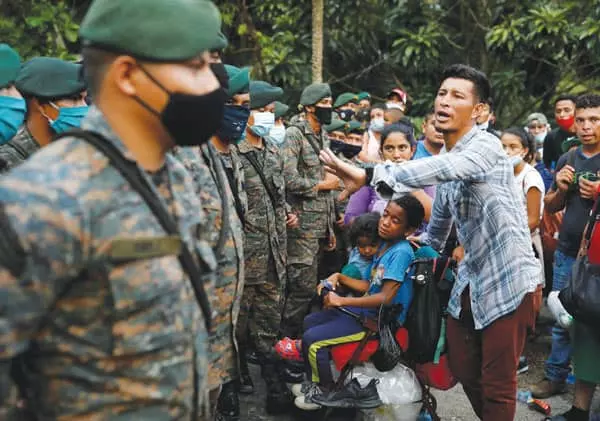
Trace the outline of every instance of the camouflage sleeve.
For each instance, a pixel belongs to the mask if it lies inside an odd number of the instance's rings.
[[[245,174],[243,169],[243,165],[236,149],[232,147],[231,154],[232,163],[234,170],[234,178],[235,178],[239,194],[239,199],[242,206],[244,216],[248,214],[248,199],[247,195],[246,188]]]
[[[286,186],[286,192],[294,195],[312,198],[316,198],[318,194],[315,188],[320,180],[307,178],[301,175],[298,170],[298,158],[302,151],[303,135],[299,129],[295,127],[291,127],[287,129],[284,144],[284,175]]]
[[[0,419],[9,419],[15,409],[16,387],[10,373],[14,358],[28,349],[30,341],[36,333],[41,321],[58,294],[79,271],[83,257],[82,239],[90,237],[82,234],[82,217],[74,200],[46,186],[30,183],[8,176],[0,184],[0,262]]]

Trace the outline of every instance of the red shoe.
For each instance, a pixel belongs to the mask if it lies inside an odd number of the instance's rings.
[[[276,352],[282,359],[286,360],[299,361],[303,361],[303,358],[301,350],[301,340],[296,340],[286,337],[281,340],[277,342],[274,348]]]

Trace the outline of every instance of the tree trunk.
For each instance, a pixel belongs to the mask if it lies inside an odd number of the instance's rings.
[[[312,0],[312,78],[313,82],[322,82],[323,74],[323,24],[324,4],[324,0]]]

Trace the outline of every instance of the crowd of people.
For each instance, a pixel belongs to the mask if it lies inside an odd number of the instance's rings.
[[[417,246],[427,245],[459,262],[447,310],[446,335],[449,366],[467,395],[477,417],[486,421],[512,421],[516,410],[517,373],[526,369],[525,344],[547,293],[567,287],[589,215],[600,190],[600,95],[560,95],[555,102],[556,129],[535,109],[519,127],[497,127],[490,83],[484,73],[465,65],[450,65],[441,77],[434,105],[417,128],[410,117],[411,99],[401,87],[393,87],[380,104],[368,92],[334,94],[327,83],[314,83],[303,89],[298,108],[282,103],[284,89],[250,77],[250,70],[222,63],[226,43],[218,10],[210,1],[94,0],[81,24],[81,62],[38,56],[23,62],[16,46],[0,46],[0,419],[137,419],[240,420],[239,394],[255,393],[248,363],[258,364],[267,389],[266,410],[270,414],[319,409],[336,399],[336,376],[331,367],[331,348],[364,339],[364,327],[347,312],[376,319],[384,306],[400,306],[394,321],[403,326],[414,294],[411,273]],[[573,365],[577,379],[573,407],[553,421],[587,421],[600,370],[594,360],[600,352],[599,329],[576,320],[571,330],[555,325],[544,378],[530,389],[534,397],[545,398],[564,392]],[[373,383],[362,389],[354,384],[348,392],[372,401]]]

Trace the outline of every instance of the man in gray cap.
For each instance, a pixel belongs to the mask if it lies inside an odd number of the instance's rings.
[[[547,135],[550,130],[550,126],[547,119],[544,114],[540,113],[532,113],[527,117],[526,124],[526,129],[534,138],[536,142],[536,149],[540,149],[543,147],[544,141]]]
[[[322,127],[332,122],[332,99],[329,84],[316,83],[309,86],[303,91],[300,101],[306,116],[306,120],[292,124],[287,130],[284,145],[284,174],[288,202],[299,219],[299,227],[288,229],[288,288],[282,323],[283,334],[290,337],[299,337],[302,333],[303,320],[309,310],[310,301],[313,296],[317,282],[318,264],[323,251],[336,249],[336,241],[333,228],[335,217],[333,191],[339,188],[339,179],[326,174],[319,160],[319,151],[329,147],[329,141]]]
[[[207,296],[213,296],[211,272],[216,268],[215,256],[204,238],[207,221],[189,173],[167,152],[176,145],[197,145],[207,141],[218,127],[226,97],[209,66],[209,52],[218,42],[221,20],[217,9],[210,1],[169,0],[94,0],[81,26],[85,74],[95,102],[81,126],[86,132],[74,132],[51,143],[0,180],[0,296],[4,297],[0,318],[0,419],[29,419],[17,405],[17,381],[31,419],[174,420],[207,420],[200,415],[206,388],[208,330],[212,316]],[[130,182],[134,179],[146,187],[147,202]],[[118,165],[100,150],[108,148],[124,164]]]
[[[21,68],[15,82],[15,86],[24,97],[26,102],[27,108],[26,120],[11,141],[0,147],[0,171],[5,172],[15,167],[27,159],[36,151],[49,144],[54,136],[70,129],[79,127],[88,110],[84,97],[86,87],[80,76],[81,70],[80,65],[55,58],[45,57],[36,57],[25,63]]]

